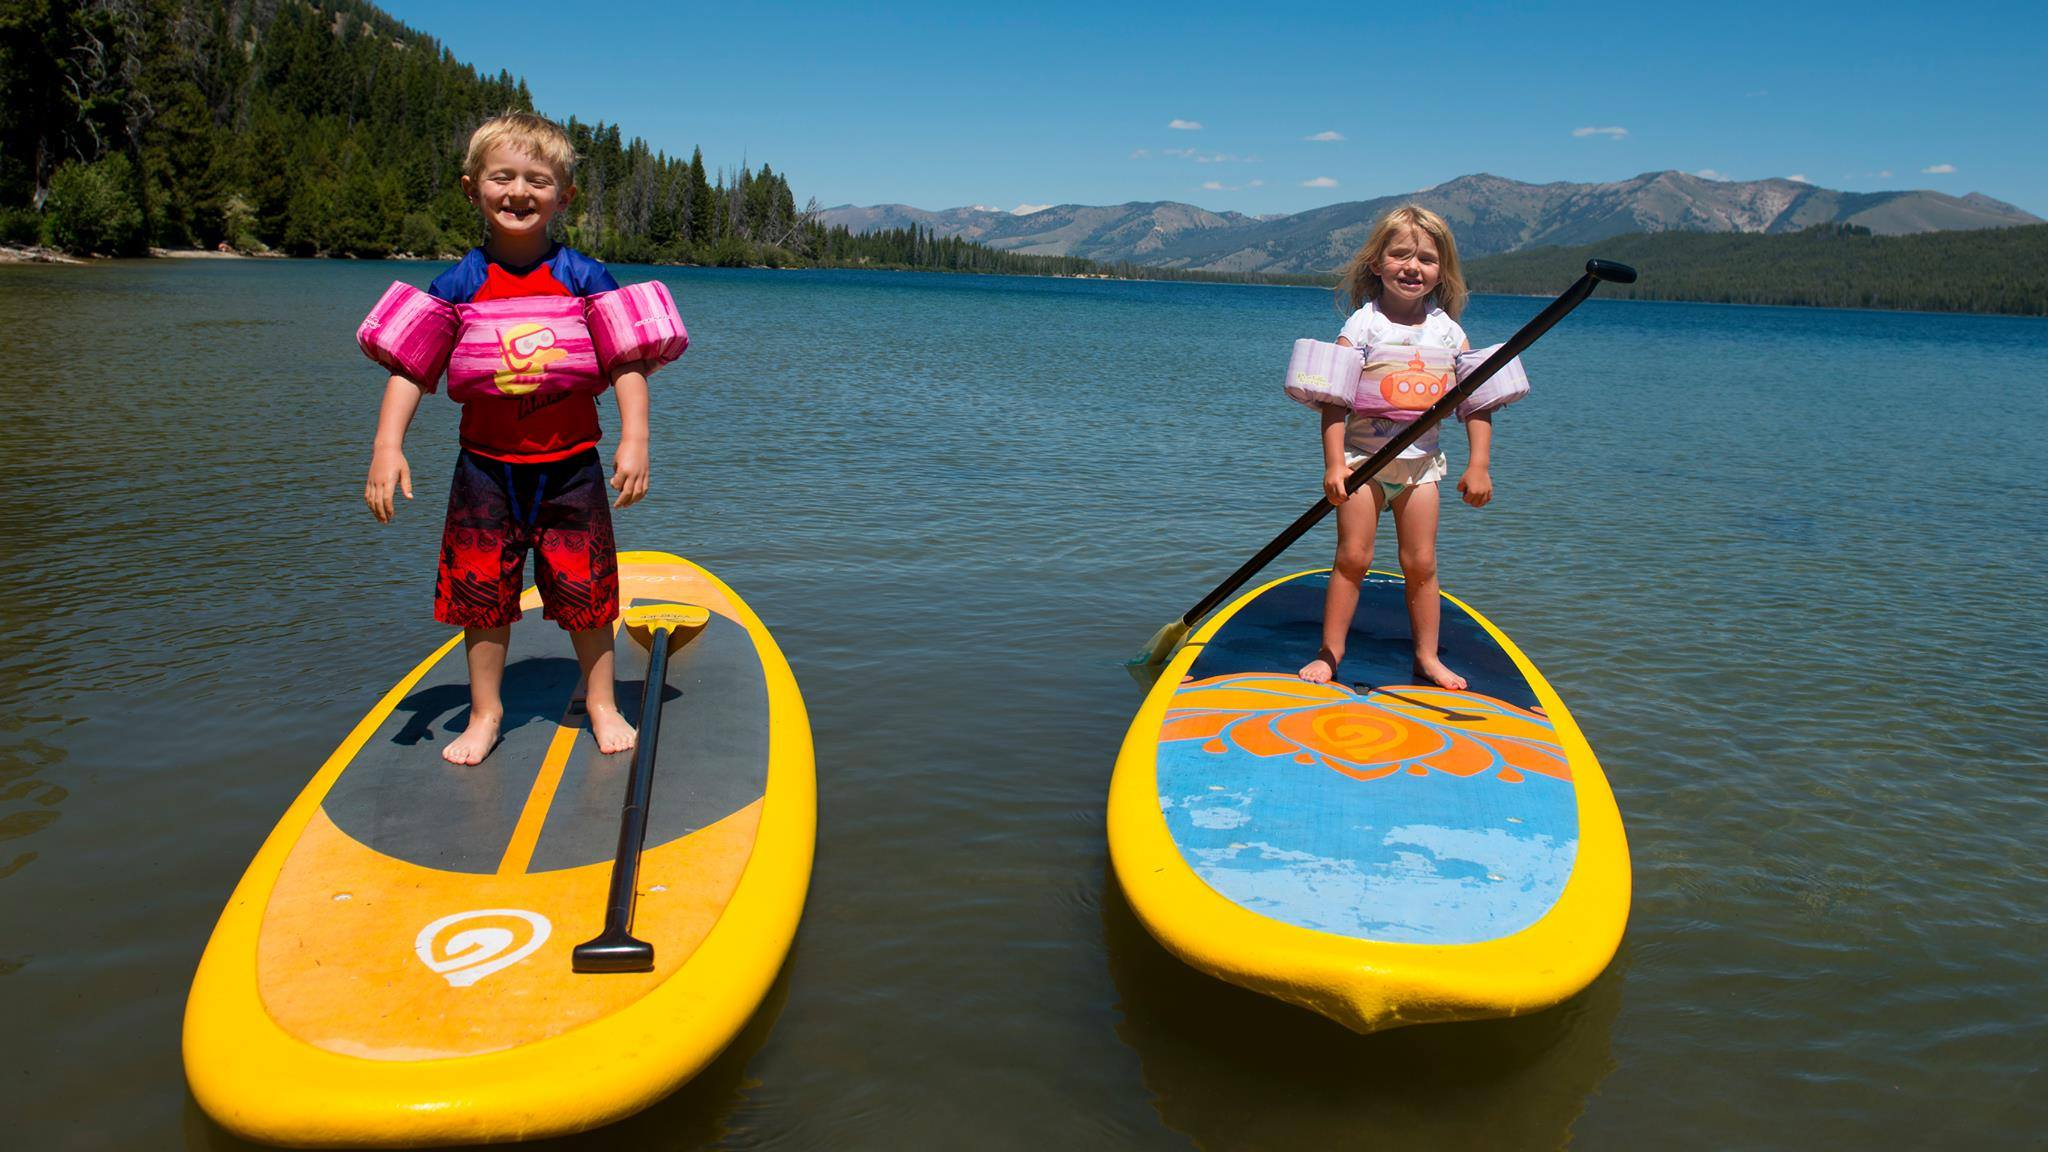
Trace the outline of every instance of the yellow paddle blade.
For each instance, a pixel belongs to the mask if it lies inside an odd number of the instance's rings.
[[[622,625],[640,645],[652,649],[654,633],[665,632],[671,650],[687,634],[706,625],[710,616],[708,609],[700,606],[684,604],[653,604],[628,607],[622,615]]]
[[[1177,618],[1160,629],[1153,637],[1146,648],[1126,663],[1131,666],[1156,668],[1165,664],[1179,648],[1189,633],[1189,626]]]

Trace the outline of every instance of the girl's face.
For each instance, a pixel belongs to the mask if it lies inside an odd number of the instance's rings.
[[[548,162],[509,145],[498,145],[486,153],[480,174],[474,179],[465,174],[462,180],[465,195],[482,211],[494,236],[509,239],[543,235],[551,221],[573,197],[574,187],[565,187],[561,177]]]
[[[1438,285],[1441,274],[1438,250],[1433,238],[1421,230],[1410,226],[1397,231],[1373,269],[1383,285],[1381,301],[1403,312],[1421,307]]]

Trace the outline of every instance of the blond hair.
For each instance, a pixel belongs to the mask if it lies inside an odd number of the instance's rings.
[[[1406,229],[1411,228],[1434,239],[1439,257],[1439,281],[1433,292],[1437,305],[1454,320],[1460,316],[1469,294],[1461,275],[1455,242],[1450,227],[1441,216],[1417,204],[1407,204],[1391,210],[1376,223],[1368,239],[1342,270],[1336,290],[1339,301],[1348,294],[1351,310],[1356,311],[1368,298],[1376,302],[1383,292],[1383,283],[1375,268],[1393,241]]]
[[[578,158],[567,132],[554,122],[531,112],[509,111],[485,121],[473,133],[468,143],[463,172],[473,181],[481,177],[486,158],[493,149],[502,145],[512,147],[548,164],[554,169],[564,185],[573,185],[573,167]]]

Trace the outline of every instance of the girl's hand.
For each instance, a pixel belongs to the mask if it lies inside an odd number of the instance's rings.
[[[379,448],[374,451],[365,492],[365,500],[373,516],[381,523],[390,523],[395,511],[393,496],[394,489],[402,492],[406,500],[411,500],[413,496],[408,463],[401,450],[394,448]]]
[[[1458,483],[1458,488],[1465,502],[1476,508],[1485,506],[1492,498],[1492,485],[1488,469],[1476,465],[1468,467]]]
[[[613,506],[619,510],[636,503],[645,496],[649,483],[648,447],[644,439],[622,438],[615,453],[614,474],[608,484],[620,494]]]
[[[1333,507],[1342,507],[1351,496],[1346,487],[1349,476],[1349,468],[1341,465],[1327,469],[1323,481],[1323,486],[1326,498]]]

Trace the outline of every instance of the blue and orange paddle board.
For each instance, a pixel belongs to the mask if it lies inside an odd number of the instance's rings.
[[[579,670],[566,632],[541,617],[537,592],[527,590],[503,683],[507,714],[500,744],[481,765],[451,766],[439,754],[465,723],[468,680],[458,633],[388,691],[326,762],[270,835],[232,895],[198,966],[184,1018],[184,1061],[194,1097],[209,1116],[241,1136],[282,1145],[411,1146],[530,1139],[592,1128],[640,1110],[690,1079],[738,1034],[769,990],[793,941],[808,886],[815,834],[815,779],[810,726],[790,668],[760,620],[733,591],[702,568],[664,552],[620,555],[621,605],[696,604],[709,618],[672,650],[633,932],[656,948],[651,973],[576,974],[570,950],[601,930],[631,754],[600,755],[574,695]],[[619,705],[637,715],[649,653],[622,634],[616,641]]]
[[[1559,1003],[1592,983],[1619,947],[1630,903],[1630,864],[1618,808],[1594,754],[1556,693],[1509,638],[1468,605],[1444,595],[1440,652],[1469,685],[1455,692],[1416,682],[1401,578],[1377,572],[1367,576],[1337,682],[1311,686],[1295,674],[1318,650],[1327,573],[1317,570],[1275,580],[1239,598],[1200,627],[1170,660],[1129,729],[1113,775],[1108,812],[1109,847],[1116,876],[1139,920],[1171,953],[1211,975],[1322,1013],[1360,1032],[1416,1023],[1517,1015]]]

